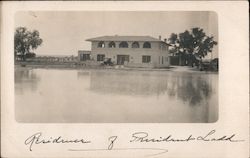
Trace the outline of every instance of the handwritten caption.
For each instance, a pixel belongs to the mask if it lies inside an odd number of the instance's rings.
[[[174,135],[170,134],[166,136],[160,136],[156,138],[152,137],[149,133],[145,132],[138,132],[132,133],[127,143],[168,143],[189,142],[199,141],[206,142],[227,142],[231,143],[240,142],[245,141],[237,138],[236,134],[224,135],[217,135],[216,130],[212,130],[202,135],[198,135],[196,136],[192,134],[186,136],[182,138],[175,137]],[[24,143],[27,147],[28,145],[28,150],[32,152],[34,147],[37,146],[38,148],[39,144],[90,144],[94,143],[94,140],[89,140],[81,138],[66,139],[61,136],[53,137],[47,137],[49,138],[44,137],[42,132],[38,132],[34,134],[25,139]],[[69,149],[69,151],[86,151],[107,150],[133,150],[137,149],[144,150],[155,150],[160,151],[156,154],[162,154],[168,152],[168,149],[154,148],[155,147],[149,148],[114,148],[117,141],[118,142],[119,141],[118,136],[109,136],[107,140],[106,148],[100,149]]]

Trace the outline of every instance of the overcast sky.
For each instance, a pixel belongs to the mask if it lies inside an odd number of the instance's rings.
[[[171,33],[179,33],[194,27],[198,27],[203,28],[207,35],[214,36],[216,41],[218,41],[218,29],[216,13],[210,12],[168,12],[106,12],[99,11],[65,12],[67,11],[59,12],[44,11],[42,12],[17,12],[15,18],[15,27],[23,26],[31,30],[37,29],[40,32],[40,36],[43,40],[43,45],[34,51],[38,55],[77,55],[77,50],[90,50],[91,48],[90,42],[86,41],[86,39],[106,35],[132,35],[143,36],[148,35],[157,38],[161,35],[163,39],[169,37]],[[217,45],[214,49],[214,56],[218,55]]]

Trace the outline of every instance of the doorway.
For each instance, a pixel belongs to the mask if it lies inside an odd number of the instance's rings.
[[[129,55],[117,55],[117,65],[124,65],[125,60],[126,61],[129,62]]]

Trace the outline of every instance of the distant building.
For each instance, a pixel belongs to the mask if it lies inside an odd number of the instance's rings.
[[[90,60],[90,55],[91,51],[80,50],[79,49],[78,54],[79,61],[85,61]]]
[[[110,58],[112,62],[118,65],[125,65],[129,67],[166,67],[170,65],[169,56],[168,45],[166,41],[162,41],[160,38],[158,39],[148,36],[120,36],[114,35],[116,36],[105,36],[88,39],[86,40],[91,42],[91,52],[87,51],[79,51],[78,54],[80,61],[83,61],[89,59],[99,62],[103,62],[106,58]]]

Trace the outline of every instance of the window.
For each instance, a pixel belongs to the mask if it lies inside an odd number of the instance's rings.
[[[128,43],[124,41],[119,44],[119,48],[128,48]]]
[[[113,42],[113,41],[109,43],[109,48],[115,48],[116,47],[115,42]]]
[[[137,42],[133,42],[132,44],[132,48],[139,48],[139,43]]]
[[[105,55],[103,54],[97,54],[97,61],[104,61]]]
[[[145,42],[143,45],[143,48],[151,48],[151,44],[149,42]]]
[[[105,46],[104,42],[102,41],[98,43],[98,48],[104,48]]]
[[[142,62],[145,63],[150,63],[151,61],[151,56],[142,56]]]
[[[80,54],[80,61],[83,61],[90,60],[90,54]]]

